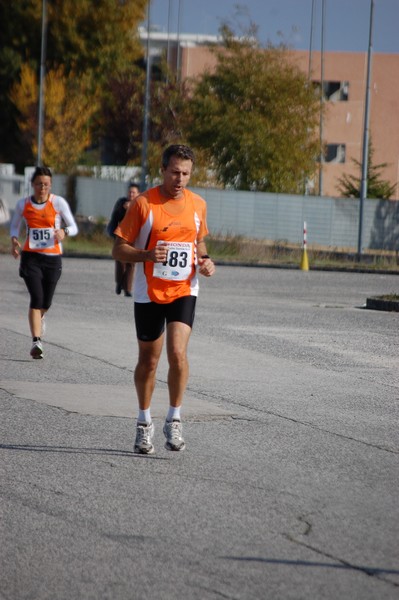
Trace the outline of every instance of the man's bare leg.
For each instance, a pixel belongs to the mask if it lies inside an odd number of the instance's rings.
[[[152,441],[154,434],[154,427],[150,415],[150,407],[156,379],[156,372],[160,356],[162,350],[164,333],[156,341],[148,342],[138,341],[139,349],[139,356],[134,375],[134,379],[139,406],[139,416],[136,428],[136,437],[134,447],[134,452],[141,454],[153,454],[155,450]]]
[[[189,374],[189,368],[187,354],[187,348],[191,332],[191,327],[183,323],[177,322],[173,322],[168,325],[167,334],[167,351],[169,364],[168,381],[170,404],[168,414],[163,429],[166,440],[165,446],[168,450],[175,451],[182,451],[185,447],[185,443],[182,434],[182,426],[180,418],[180,408],[186,388]]]
[[[167,352],[169,365],[168,378],[169,395],[170,405],[176,407],[181,406],[189,375],[189,367],[187,353],[188,344],[191,333],[191,327],[182,322],[172,322],[168,324],[167,333]]]
[[[154,390],[156,378],[156,372],[163,345],[164,333],[157,340],[149,342],[138,340],[139,352],[138,362],[135,369],[134,378],[139,407],[142,411],[150,408],[152,396]]]

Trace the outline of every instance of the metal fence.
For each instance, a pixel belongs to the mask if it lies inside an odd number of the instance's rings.
[[[357,249],[359,218],[359,200],[325,197],[276,194],[202,188],[190,188],[207,200],[209,231],[215,235],[239,235],[247,238],[294,243],[301,243],[303,236],[303,222],[307,223],[308,243],[335,248]],[[399,250],[399,201],[377,200],[367,199],[364,204],[363,219],[363,245],[364,249],[385,250]],[[77,177],[75,187],[76,213],[82,216],[109,219],[116,199],[127,194],[127,182],[83,177]],[[7,202],[9,208],[12,212],[19,197],[29,192],[26,188],[28,184],[23,176],[8,177],[0,175],[0,197]],[[67,198],[65,176],[53,175],[53,190]]]

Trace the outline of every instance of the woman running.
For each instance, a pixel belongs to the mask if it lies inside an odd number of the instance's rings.
[[[30,354],[34,359],[43,359],[43,348],[41,338],[44,334],[44,316],[50,307],[56,287],[61,275],[62,265],[61,261],[62,247],[61,241],[67,236],[73,236],[77,234],[78,228],[67,201],[63,198],[51,193],[52,174],[48,167],[36,167],[31,180],[34,192],[31,197],[19,199],[13,215],[10,227],[11,245],[11,253],[16,258],[21,255],[19,273],[24,280],[30,295],[30,303],[28,317],[33,342]],[[21,245],[18,239],[22,219],[26,224],[26,239],[21,252]],[[65,226],[61,227],[63,222]]]

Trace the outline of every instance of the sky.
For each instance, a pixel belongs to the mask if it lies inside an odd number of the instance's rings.
[[[150,9],[150,23],[161,31],[168,32],[168,19],[170,33],[178,32],[180,21],[180,33],[191,33],[217,35],[220,24],[224,21],[234,22],[238,5],[240,14],[240,22],[246,25],[251,21],[257,25],[259,42],[263,43],[269,41],[275,44],[282,41],[297,49],[309,49],[312,31],[312,49],[317,50],[321,49],[322,26],[322,8],[323,0],[151,0]],[[367,52],[369,44],[370,18],[370,8],[372,0],[324,0],[324,49],[328,51]],[[372,52],[399,53],[399,0],[374,0],[372,36]],[[312,29],[312,5],[314,6]]]

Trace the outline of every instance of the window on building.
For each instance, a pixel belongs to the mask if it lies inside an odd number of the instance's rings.
[[[349,81],[323,81],[323,96],[325,100],[333,102],[344,101],[348,101],[349,97]],[[320,81],[314,81],[313,84],[316,90],[320,90]]]
[[[326,149],[324,161],[327,163],[345,163],[346,155],[346,144],[327,144]]]

